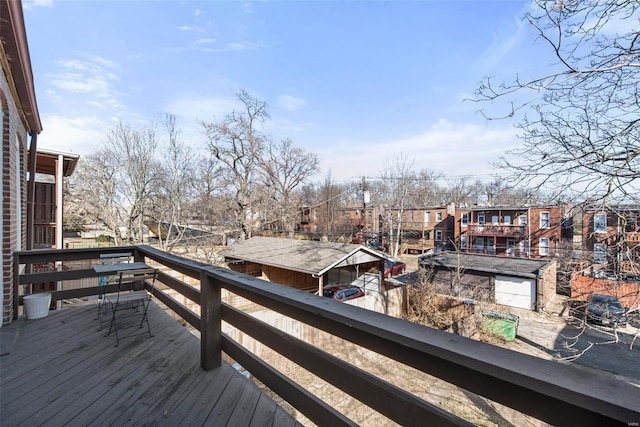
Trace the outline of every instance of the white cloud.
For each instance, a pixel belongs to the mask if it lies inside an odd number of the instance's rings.
[[[423,133],[402,139],[378,142],[345,140],[333,145],[327,145],[321,150],[313,150],[320,155],[322,174],[330,170],[337,181],[346,181],[359,176],[377,176],[387,158],[398,153],[404,153],[415,160],[417,169],[427,169],[450,176],[470,175],[480,177],[486,177],[497,172],[491,167],[490,162],[495,161],[504,154],[506,149],[512,147],[516,141],[516,130],[511,126],[495,128],[471,124],[455,124],[441,118]]]
[[[111,123],[105,121],[95,116],[83,117],[65,117],[57,115],[42,116],[43,132],[39,135],[38,144],[39,147],[46,148],[83,155],[88,154],[95,151],[101,147],[106,139],[106,136]]]
[[[217,40],[214,38],[203,38],[196,40],[195,44],[211,44],[216,43]]]
[[[183,31],[192,31],[193,29],[192,27],[185,25],[176,27],[178,30]]]
[[[307,104],[305,99],[288,95],[280,95],[278,98],[277,105],[281,108],[290,111],[294,111],[298,110],[302,108]]]
[[[53,0],[24,0],[22,3],[24,9],[27,10],[31,9],[35,7],[53,7]]]

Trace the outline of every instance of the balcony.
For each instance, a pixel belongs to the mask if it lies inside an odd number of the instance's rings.
[[[89,302],[64,308],[44,319],[23,322],[15,344],[15,351],[2,358],[2,420],[31,421],[23,411],[50,425],[72,424],[76,414],[94,414],[96,422],[123,424],[169,424],[172,419],[188,424],[225,423],[272,425],[292,424],[291,417],[255,389],[250,380],[236,374],[224,360],[236,360],[254,376],[308,420],[319,425],[356,425],[336,405],[317,396],[318,389],[294,382],[294,377],[275,368],[271,362],[286,358],[339,390],[386,419],[402,425],[470,425],[453,407],[439,408],[450,396],[440,396],[437,402],[429,401],[419,389],[374,375],[369,366],[357,368],[358,354],[337,357],[326,350],[286,333],[222,299],[223,289],[281,315],[381,355],[416,372],[416,377],[430,376],[463,389],[464,394],[485,398],[553,425],[626,425],[640,420],[640,389],[607,376],[575,366],[544,360],[429,328],[183,258],[147,246],[18,252],[15,256],[14,308],[19,308],[18,288],[33,283],[97,278],[92,268],[17,275],[22,264],[86,260],[94,263],[102,253],[132,251],[136,260],[160,267],[160,285],[154,291],[155,300],[172,310],[175,318],[197,330],[201,339],[182,337],[186,330],[157,306],[153,311],[154,338],[142,337],[121,344],[116,354],[110,340],[96,332],[95,306]],[[262,352],[249,350],[223,331],[223,322],[274,351],[276,357],[264,357]],[[80,298],[97,294],[97,285],[53,292],[53,300]],[[3,343],[14,340],[5,337],[22,318],[2,328]],[[19,390],[24,398],[14,399],[10,390]],[[243,407],[252,418],[238,418]],[[229,376],[227,386],[213,384]],[[195,312],[186,306],[187,301],[199,306]],[[136,381],[138,370],[149,373]],[[198,282],[195,287],[187,283],[188,279]],[[103,371],[107,365],[117,371]],[[92,418],[75,419],[79,423]]]
[[[503,237],[524,238],[528,234],[527,226],[518,225],[496,224],[469,224],[467,227],[467,234],[477,236],[490,236]]]

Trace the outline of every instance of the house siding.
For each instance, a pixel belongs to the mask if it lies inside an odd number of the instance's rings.
[[[27,130],[21,120],[17,106],[12,97],[5,71],[0,80],[0,100],[2,108],[2,189],[2,281],[3,285],[2,316],[3,323],[10,323],[13,317],[13,251],[24,249],[24,243],[26,239],[26,198],[27,192],[26,179],[27,149],[26,145],[27,137]],[[19,167],[19,179],[15,174]]]

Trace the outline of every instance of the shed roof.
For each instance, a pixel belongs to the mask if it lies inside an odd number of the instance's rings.
[[[323,242],[290,239],[267,237],[254,237],[229,247],[223,254],[227,259],[241,260],[319,276],[333,268],[379,261],[385,259],[384,255],[361,245]]]
[[[419,258],[419,265],[424,268],[432,267],[442,267],[450,269],[454,269],[459,268],[463,270],[479,271],[484,272],[508,275],[520,277],[535,278],[539,277],[545,269],[556,261],[547,261],[495,256],[470,254],[455,252],[444,252],[433,255],[425,255]]]

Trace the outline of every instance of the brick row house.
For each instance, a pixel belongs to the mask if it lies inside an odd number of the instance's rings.
[[[595,265],[596,269],[606,270],[615,274],[620,274],[640,276],[640,206],[630,205],[618,205],[605,208],[596,206],[587,206],[582,213],[582,246],[583,253],[592,254],[591,262]]]
[[[465,209],[457,209],[455,213],[455,228],[456,246],[462,251],[470,253],[527,258],[542,259],[555,256],[559,247],[561,238],[562,210],[558,207],[547,206],[543,207],[514,207],[476,207]]]
[[[42,128],[37,106],[28,46],[21,2],[3,1],[0,4],[0,64],[2,71],[0,78],[0,101],[2,125],[2,166],[1,183],[2,191],[1,248],[3,296],[2,301],[2,322],[6,323],[11,321],[13,314],[13,251],[32,248],[33,239],[33,200],[35,189],[35,173],[28,174],[28,155],[31,148],[32,164],[35,168],[37,137]]]
[[[453,204],[446,206],[437,206],[421,208],[412,208],[403,210],[402,215],[402,228],[400,253],[429,253],[440,252],[447,249],[453,249],[451,244],[454,238],[453,220],[455,215],[455,208]],[[392,210],[388,213],[396,219],[398,216],[399,210]],[[381,219],[381,223],[384,224],[384,219]],[[388,225],[383,229],[388,230]]]

